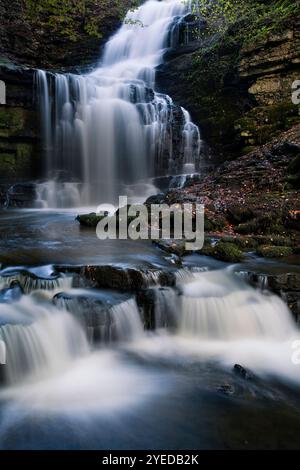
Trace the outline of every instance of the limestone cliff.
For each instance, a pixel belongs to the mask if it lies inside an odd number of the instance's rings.
[[[158,71],[158,83],[161,90],[170,94],[175,100],[191,110],[193,119],[201,128],[203,137],[212,149],[218,160],[232,158],[268,141],[278,133],[289,128],[300,121],[299,110],[291,101],[293,80],[300,79],[300,17],[293,17],[282,23],[281,30],[258,41],[254,38],[247,46],[242,45],[234,26],[230,29],[225,37],[216,36],[202,39],[181,48]]]

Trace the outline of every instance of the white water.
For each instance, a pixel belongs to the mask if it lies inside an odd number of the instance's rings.
[[[153,288],[157,293],[154,304],[157,331],[148,335],[143,329],[141,315],[134,300],[125,301],[109,309],[109,320],[111,324],[111,337],[115,342],[116,353],[103,343],[100,349],[93,350],[88,340],[89,333],[78,320],[72,304],[67,312],[67,304],[53,305],[51,299],[58,291],[41,291],[26,295],[16,302],[0,305],[0,339],[5,341],[7,348],[7,361],[5,373],[8,386],[1,392],[0,397],[14,399],[26,406],[51,411],[91,410],[103,413],[135,404],[158,392],[159,386],[151,377],[151,373],[130,364],[122,352],[129,351],[145,361],[162,360],[168,363],[190,364],[196,362],[211,361],[230,369],[236,362],[250,368],[258,375],[271,375],[300,385],[299,367],[292,363],[292,343],[300,336],[288,308],[278,297],[264,294],[249,287],[227,270],[207,272],[185,273],[178,276],[177,290]],[[84,304],[77,304],[81,314],[90,315],[91,309],[85,310]]]
[[[38,204],[42,206],[55,207],[78,205],[77,181],[81,181],[80,194],[80,205],[97,204],[114,201],[118,195],[127,193],[127,186],[150,177],[158,173],[182,173],[184,164],[195,166],[198,162],[200,150],[200,136],[198,128],[192,123],[188,112],[179,107],[175,108],[170,97],[152,91],[155,85],[155,69],[163,60],[164,51],[171,46],[174,27],[189,10],[188,2],[177,0],[149,0],[134,12],[129,12],[123,25],[106,45],[101,64],[95,71],[87,75],[59,74],[45,74],[44,70],[37,73],[37,83],[42,115],[46,161],[45,175],[47,179],[57,179],[56,183],[49,183],[39,188]],[[60,187],[60,181],[76,181],[69,196],[65,194],[66,186]],[[174,136],[174,125],[175,113],[179,128],[179,136]],[[54,89],[55,97],[50,93]]]
[[[251,369],[256,375],[277,377],[281,380],[300,385],[300,367],[293,362],[294,342],[300,339],[300,333],[290,311],[282,300],[276,296],[256,290],[243,283],[239,278],[229,271],[195,272],[178,271],[177,286],[181,294],[177,299],[175,312],[178,311],[178,320],[176,333],[170,334],[166,331],[131,344],[130,348],[147,358],[168,361],[172,363],[188,364],[202,362],[215,363],[230,369],[236,364],[240,364]],[[160,313],[162,303],[156,306],[156,315]],[[168,306],[175,305],[172,296]]]
[[[18,283],[26,295],[34,291],[39,291],[43,290],[50,291],[70,289],[72,282],[72,278],[63,276],[56,278],[51,279],[49,278],[42,278],[31,276],[30,275],[16,272],[12,274],[8,273],[4,275],[0,275],[0,289],[4,289],[10,287],[13,282]]]
[[[295,334],[296,330],[290,311],[281,299],[273,295],[265,295],[239,282],[232,274],[222,271],[194,274],[194,279],[190,282],[181,286],[182,294],[182,315],[179,327],[180,334],[210,341],[218,340],[223,341],[233,341],[253,338],[258,339],[285,340]]]
[[[53,306],[37,301],[33,298],[24,296],[20,301],[12,305],[0,305],[0,326],[0,339],[5,342],[7,353],[7,364],[5,368],[7,383],[17,383],[25,379],[30,380],[45,378],[67,368],[76,358],[88,353],[89,347],[83,331],[75,319],[68,313],[59,311]],[[18,324],[10,324],[15,321]]]

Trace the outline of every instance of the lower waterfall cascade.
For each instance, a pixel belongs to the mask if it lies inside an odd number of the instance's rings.
[[[179,0],[148,0],[137,9],[128,13],[121,28],[106,44],[101,62],[95,70],[85,75],[51,73],[41,70],[37,71],[36,80],[37,93],[41,114],[45,160],[45,179],[50,180],[37,186],[37,205],[44,207],[69,207],[114,202],[119,195],[126,194],[131,185],[139,181],[144,182],[155,175],[184,173],[187,169],[192,174],[199,165],[201,140],[199,129],[191,120],[189,113],[181,107],[175,105],[169,96],[155,92],[155,68],[162,63],[165,51],[173,46],[178,25],[191,9],[190,3]]]
[[[5,367],[7,385],[22,381],[42,381],[48,376],[58,375],[79,358],[93,354],[94,350],[110,348],[110,344],[125,345],[142,353],[148,353],[160,343],[155,354],[170,354],[170,347],[185,355],[196,354],[199,358],[211,355],[217,359],[221,350],[224,355],[221,361],[244,341],[249,343],[241,353],[247,366],[247,352],[252,367],[264,370],[263,355],[252,364],[253,344],[260,350],[267,348],[266,358],[270,359],[278,345],[284,349],[299,334],[288,309],[282,301],[275,296],[263,293],[250,287],[234,274],[227,271],[189,272],[185,270],[184,275],[177,275],[177,288],[153,287],[149,278],[149,287],[154,303],[155,327],[150,336],[145,330],[147,313],[142,306],[137,304],[134,298],[125,299],[117,296],[115,302],[106,302],[111,294],[91,289],[73,289],[70,277],[61,279],[54,284],[36,283],[19,298],[8,303],[0,303],[0,338],[7,346],[7,355],[10,359]],[[23,285],[30,286],[29,280],[25,281],[23,274]],[[161,351],[165,340],[166,344],[165,352]],[[168,343],[172,338],[173,346]],[[283,354],[281,361],[286,361]]]

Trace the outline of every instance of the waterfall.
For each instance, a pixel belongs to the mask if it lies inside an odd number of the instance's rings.
[[[5,376],[8,383],[15,383],[31,377],[36,378],[46,377],[57,373],[70,365],[75,358],[87,354],[89,350],[88,344],[83,330],[77,322],[69,313],[60,311],[48,304],[35,301],[32,297],[23,296],[20,301],[10,305],[0,304],[0,338],[6,346],[7,363],[5,367]]]
[[[120,304],[113,307],[111,311],[112,323],[112,329],[111,334],[113,338],[123,341],[128,341],[140,338],[143,334],[143,328],[139,312],[135,301],[131,299],[131,300]]]
[[[180,334],[194,337],[204,340],[210,340],[233,341],[245,339],[252,339],[282,341],[287,340],[297,333],[290,311],[281,299],[270,294],[266,295],[243,284],[234,274],[222,271],[194,274],[187,283],[186,278],[181,286],[182,292],[182,315],[179,327]]]
[[[72,284],[72,276],[65,276],[50,278],[42,278],[33,276],[28,274],[24,274],[16,271],[15,273],[9,273],[0,275],[0,289],[9,288],[13,283],[17,283],[21,287],[25,294],[40,290],[52,291],[56,289],[69,289]]]
[[[178,324],[179,318],[178,297],[177,293],[174,289],[170,288],[153,288],[154,298],[154,304],[155,328],[158,329],[164,328],[173,329]]]
[[[55,306],[69,312],[77,318],[83,326],[87,334],[90,344],[108,344],[114,342],[132,341],[143,336],[143,326],[137,305],[134,299],[123,301],[113,305],[105,298],[103,299],[99,293],[85,290],[77,292],[74,290],[69,293],[59,295],[54,298],[54,302]]]
[[[46,155],[45,178],[54,181],[39,188],[38,205],[52,207],[78,205],[78,184],[80,195],[80,203],[84,205],[115,201],[120,194],[127,194],[128,187],[138,181],[144,181],[157,174],[182,173],[185,163],[193,167],[198,164],[200,152],[200,136],[198,128],[192,123],[188,112],[175,105],[170,97],[154,91],[155,83],[155,68],[162,63],[165,51],[172,46],[174,27],[190,9],[190,4],[179,0],[149,0],[136,10],[129,13],[120,29],[106,44],[101,63],[92,73],[81,75],[37,72],[37,88],[42,116],[44,143]],[[66,197],[65,189],[70,190],[70,186],[59,189],[62,182],[71,184],[72,197]]]

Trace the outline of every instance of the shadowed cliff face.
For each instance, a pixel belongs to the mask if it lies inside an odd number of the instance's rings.
[[[228,36],[224,37],[205,38],[191,44],[189,48],[183,47],[161,67],[158,73],[158,82],[160,90],[171,94],[175,101],[181,103],[191,111],[194,121],[200,126],[204,140],[209,144],[218,161],[248,152],[254,148],[267,142],[279,133],[300,122],[298,106],[293,105],[291,98],[292,92],[291,87],[294,80],[300,79],[300,32],[299,17],[290,19],[282,24],[282,31],[268,36],[264,39],[242,48],[233,27]]]

